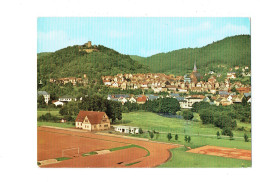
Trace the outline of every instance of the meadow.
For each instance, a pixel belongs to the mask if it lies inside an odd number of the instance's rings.
[[[168,168],[166,167],[175,168],[225,168],[234,168],[247,167],[251,167],[252,163],[251,161],[245,160],[236,159],[214,156],[198,154],[185,152],[187,149],[183,147],[179,147],[181,148],[172,149],[170,150],[172,154],[172,156],[170,160],[163,164],[157,167],[162,168]]]
[[[159,135],[155,135],[153,139],[158,141],[169,142],[167,138],[167,134],[171,133],[173,137],[170,141],[171,142],[180,144],[184,144],[189,147],[194,148],[206,145],[212,145],[224,147],[227,147],[251,150],[251,142],[245,142],[243,137],[245,132],[236,130],[233,131],[234,135],[233,140],[226,136],[221,135],[219,140],[216,135],[218,130],[221,134],[221,129],[213,126],[212,124],[207,125],[203,125],[200,120],[199,122],[192,121],[188,121],[183,119],[171,118],[160,116],[154,113],[146,112],[132,112],[130,113],[123,113],[123,117],[122,121],[116,123],[116,125],[123,125],[140,127],[146,132],[140,135],[132,135],[136,137],[150,138],[148,133],[145,131],[154,131],[159,132]],[[188,143],[184,141],[185,134],[191,136],[191,141],[192,142]],[[251,124],[242,123],[241,125],[247,128],[251,128]],[[175,134],[178,134],[178,140],[176,141],[174,137]],[[251,132],[246,132],[249,137]],[[240,123],[237,124],[240,126]]]

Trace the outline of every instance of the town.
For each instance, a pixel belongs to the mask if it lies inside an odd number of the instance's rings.
[[[200,101],[208,102],[212,105],[220,105],[225,106],[242,102],[242,98],[246,97],[248,103],[251,103],[251,86],[248,84],[243,84],[239,81],[231,82],[236,79],[236,70],[241,69],[239,66],[234,67],[234,72],[227,72],[224,82],[218,82],[217,79],[220,75],[216,74],[212,71],[208,72],[209,77],[207,81],[202,81],[203,76],[197,71],[197,66],[195,61],[193,72],[189,75],[180,76],[168,75],[161,73],[135,74],[118,74],[114,76],[102,76],[102,80],[104,85],[111,88],[118,88],[122,90],[140,89],[144,91],[152,90],[150,94],[133,95],[134,94],[108,94],[107,99],[119,102],[123,105],[127,102],[140,104],[144,104],[146,101],[167,97],[176,98],[179,102],[182,109],[190,109],[195,102],[202,102]],[[79,85],[87,86],[88,80],[86,74],[84,74],[83,79],[74,77],[54,79],[50,79],[50,83],[62,84],[63,85],[70,83],[74,86]],[[57,100],[53,100],[52,104],[58,106],[68,102],[77,100],[75,96],[65,95],[67,96],[60,96]],[[45,99],[46,104],[49,104],[50,96],[46,91],[39,91],[37,95],[43,95]],[[250,77],[250,71],[248,66],[242,67],[242,77]],[[207,74],[203,75],[207,77]]]

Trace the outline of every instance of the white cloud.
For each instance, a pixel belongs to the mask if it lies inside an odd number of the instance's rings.
[[[188,33],[186,34],[202,31],[206,31],[211,29],[212,25],[210,22],[204,22],[196,26],[191,26],[183,27],[175,29],[175,32],[178,33],[183,33],[181,34],[185,33],[183,34]]]
[[[222,28],[219,32],[220,34],[228,36],[231,35],[247,34],[250,34],[250,28],[246,27],[247,26],[239,25],[228,24]]]

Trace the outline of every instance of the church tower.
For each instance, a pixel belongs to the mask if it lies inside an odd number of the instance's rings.
[[[194,68],[190,76],[191,79],[193,83],[197,83],[201,78],[201,77],[200,73],[197,72],[196,61],[195,59]]]
[[[195,60],[193,72],[197,72],[196,61],[197,60]]]

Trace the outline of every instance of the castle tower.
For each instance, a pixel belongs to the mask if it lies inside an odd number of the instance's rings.
[[[88,41],[88,48],[92,47],[91,46],[91,41]]]

